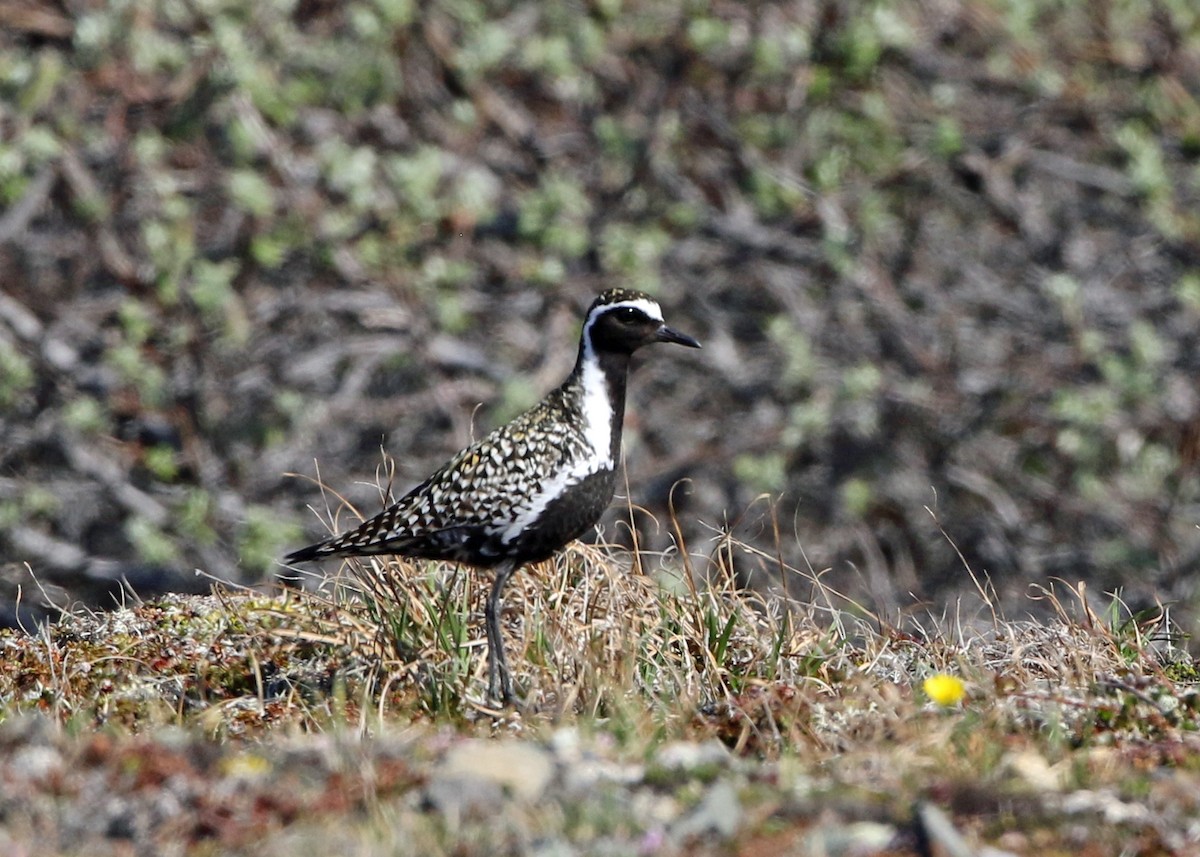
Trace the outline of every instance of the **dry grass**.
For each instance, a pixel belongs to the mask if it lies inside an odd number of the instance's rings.
[[[18,748],[0,767],[0,781],[36,780],[27,794],[0,798],[23,846],[49,828],[49,849],[102,854],[81,810],[94,791],[116,787],[109,824],[154,808],[159,789],[185,788],[196,811],[181,820],[128,834],[138,845],[189,842],[179,853],[203,853],[214,836],[226,853],[284,853],[300,834],[325,847],[341,843],[349,823],[361,853],[416,853],[495,854],[495,817],[450,823],[413,796],[438,779],[446,749],[465,736],[523,738],[544,749],[573,745],[563,734],[584,736],[582,755],[551,751],[561,783],[577,763],[617,766],[600,802],[590,789],[551,795],[546,804],[509,805],[502,823],[509,853],[525,853],[520,843],[548,836],[628,851],[660,836],[660,810],[682,825],[717,780],[738,794],[742,853],[828,853],[821,838],[885,834],[897,854],[921,854],[932,807],[941,806],[968,839],[1034,855],[1138,838],[1134,853],[1187,853],[1200,839],[1191,819],[1200,808],[1200,692],[1196,669],[1166,611],[1134,617],[1115,596],[1101,612],[1083,585],[1034,592],[1048,619],[1011,619],[1002,614],[986,579],[977,576],[974,604],[886,619],[829,587],[818,571],[788,567],[777,557],[718,532],[704,554],[683,543],[666,556],[575,543],[554,560],[523,570],[510,584],[503,616],[510,661],[526,702],[520,710],[498,710],[485,703],[486,661],[482,616],[489,576],[447,564],[378,559],[345,562],[335,573],[274,594],[221,588],[211,597],[174,596],[103,613],[71,613],[34,634],[0,634],[0,732],[0,747]],[[665,747],[719,741],[743,767],[702,764],[682,772],[658,761]],[[927,697],[922,682],[936,674],[961,679],[966,694],[944,706]],[[718,839],[696,852],[682,838],[662,853],[728,853]],[[58,738],[18,715],[40,711]],[[774,581],[771,587],[747,588],[746,578]]]
[[[692,553],[679,536],[679,549],[663,556],[575,543],[554,560],[524,569],[509,586],[504,617],[515,676],[527,699],[519,712],[491,709],[484,698],[486,660],[481,620],[488,575],[448,564],[379,559],[347,561],[334,576],[297,595],[305,605],[298,613],[317,625],[316,636],[349,653],[362,702],[374,706],[374,717],[486,724],[511,731],[582,722],[642,744],[712,733],[739,752],[774,758],[796,752],[830,759],[915,721],[914,743],[925,744],[925,717],[936,708],[919,688],[934,673],[958,676],[969,690],[960,714],[999,735],[1022,734],[1072,747],[1127,738],[1152,741],[1193,732],[1200,722],[1197,670],[1165,608],[1150,616],[1134,616],[1114,595],[1101,616],[1083,584],[1039,589],[1031,595],[1048,621],[1004,617],[988,581],[967,568],[979,596],[974,604],[886,619],[829,587],[816,570],[791,567],[774,555],[718,532],[707,554]],[[748,571],[770,587],[750,589],[741,585]]]
[[[345,716],[365,726],[399,720],[525,730],[578,722],[644,743],[713,733],[739,752],[774,758],[793,752],[837,754],[934,708],[919,687],[931,674],[957,675],[969,688],[962,714],[989,720],[991,727],[1079,745],[1124,736],[1152,739],[1195,731],[1200,723],[1197,670],[1166,610],[1136,617],[1113,595],[1101,616],[1083,584],[1035,590],[1045,621],[1004,617],[988,581],[965,568],[976,586],[977,601],[900,617],[882,617],[831,588],[816,569],[789,567],[780,557],[717,532],[707,553],[691,551],[675,525],[678,549],[664,556],[575,543],[553,560],[519,571],[507,589],[504,620],[515,677],[526,698],[519,712],[487,705],[482,611],[489,575],[450,564],[377,558],[347,561],[331,575],[311,576],[278,595],[220,588],[211,599],[174,598],[110,613],[71,615],[38,632],[39,645],[10,635],[7,650],[20,653],[22,667],[0,677],[6,709],[49,708],[62,720],[119,721],[136,730],[141,722],[199,722],[214,733],[237,734],[287,723],[318,730]],[[327,513],[331,529],[339,530],[342,511],[362,517],[340,499]],[[138,708],[140,697],[173,701],[169,712]],[[751,589],[740,583],[749,576],[772,584]],[[389,498],[386,459],[380,496]]]
[[[71,840],[63,821],[89,791],[87,772],[137,768],[163,787],[186,774],[198,802],[218,802],[229,815],[215,834],[203,812],[168,836],[285,850],[300,829],[326,846],[342,841],[349,811],[360,853],[403,853],[416,835],[429,853],[493,854],[493,820],[449,826],[411,801],[455,736],[523,737],[553,747],[565,730],[584,736],[590,757],[637,761],[630,787],[606,809],[588,796],[555,795],[546,806],[515,808],[505,821],[506,841],[563,836],[584,842],[597,829],[610,839],[654,834],[638,806],[694,806],[715,776],[736,786],[746,819],[739,840],[747,853],[781,853],[824,828],[851,831],[863,819],[903,832],[930,802],[944,807],[970,840],[1034,854],[1137,834],[1144,853],[1184,853],[1199,840],[1188,820],[1200,807],[1200,699],[1194,662],[1176,643],[1167,613],[1134,618],[1115,599],[1103,616],[1094,611],[1083,588],[1042,591],[1054,614],[1048,621],[1006,619],[980,586],[977,607],[889,622],[840,596],[811,571],[782,567],[792,598],[741,588],[732,568],[778,561],[728,538],[718,538],[710,556],[634,554],[580,544],[514,578],[503,613],[514,673],[527,698],[520,712],[485,705],[486,660],[481,619],[487,576],[437,563],[349,562],[318,586],[273,594],[226,590],[207,598],[178,596],[105,613],[68,616],[35,634],[0,636],[0,719],[22,724],[21,713],[40,710],[61,726],[58,748],[66,774],[6,804],[11,817],[30,827],[59,824],[57,844]],[[679,772],[656,766],[657,753],[669,742],[719,740],[750,767]],[[921,682],[935,673],[959,677],[968,691],[960,704],[942,708],[924,696]],[[136,808],[152,794],[139,774],[119,799]],[[302,793],[256,773],[260,768],[303,778]],[[178,726],[205,743],[180,745],[165,726]],[[31,743],[16,724],[18,739],[0,727],[0,746]],[[245,816],[247,788],[263,811]],[[715,840],[701,853],[729,853]],[[293,831],[262,842],[265,830]],[[923,853],[909,842],[893,853]]]

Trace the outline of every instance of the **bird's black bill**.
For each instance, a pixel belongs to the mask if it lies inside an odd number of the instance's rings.
[[[693,348],[701,348],[700,343],[692,337],[674,330],[664,325],[657,330],[656,337],[658,342],[674,343]]]

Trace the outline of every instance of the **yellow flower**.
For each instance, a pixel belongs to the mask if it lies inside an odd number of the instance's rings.
[[[963,681],[955,676],[939,673],[928,677],[923,684],[923,689],[926,695],[939,706],[946,707],[951,707],[960,703],[965,695],[965,687]]]

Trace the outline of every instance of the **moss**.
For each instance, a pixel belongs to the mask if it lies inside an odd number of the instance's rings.
[[[35,376],[32,366],[26,357],[22,354],[8,341],[0,340],[0,408],[13,408],[25,394],[33,387]]]
[[[299,542],[303,536],[298,524],[288,523],[281,526],[276,512],[270,508],[249,506],[237,534],[239,555],[244,568],[252,574],[262,575],[274,568],[278,557],[287,545]]]

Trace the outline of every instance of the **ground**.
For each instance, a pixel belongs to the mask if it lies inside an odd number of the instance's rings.
[[[417,483],[463,444],[553,388],[572,364],[581,310],[605,286],[638,286],[659,295],[670,322],[706,344],[700,353],[646,352],[632,382],[624,456],[639,543],[660,550],[682,535],[703,572],[713,538],[725,531],[818,570],[892,619],[972,589],[965,567],[990,579],[1011,608],[1035,585],[1086,580],[1099,598],[1117,589],[1136,611],[1167,602],[1190,629],[1200,557],[1198,490],[1200,261],[1200,26],[1192,3],[841,2],[512,4],[367,2],[72,4],[4,2],[0,167],[0,528],[8,623],[45,614],[44,600],[113,604],[126,584],[140,593],[204,590],[207,576],[246,582],[275,575],[282,553],[325,533],[315,476],[367,514],[379,508],[378,470],[400,489]],[[629,540],[620,503],[607,519],[606,538]],[[766,585],[757,564],[737,570],[751,586]]]
[[[487,704],[481,613],[486,584],[445,566],[377,566],[325,593],[297,591],[281,596],[223,590],[216,597],[184,596],[65,619],[37,636],[5,632],[0,680],[0,810],[8,851],[20,854],[320,854],[610,854],[889,854],[1114,854],[1195,854],[1200,847],[1200,695],[1196,663],[1173,643],[1164,623],[1110,625],[1076,598],[1056,602],[1060,618],[1045,622],[996,620],[976,628],[930,618],[922,635],[878,627],[878,618],[813,603],[786,614],[731,584],[694,591],[665,576],[633,573],[607,549],[581,549],[516,580],[505,619],[523,705],[503,710]]]

